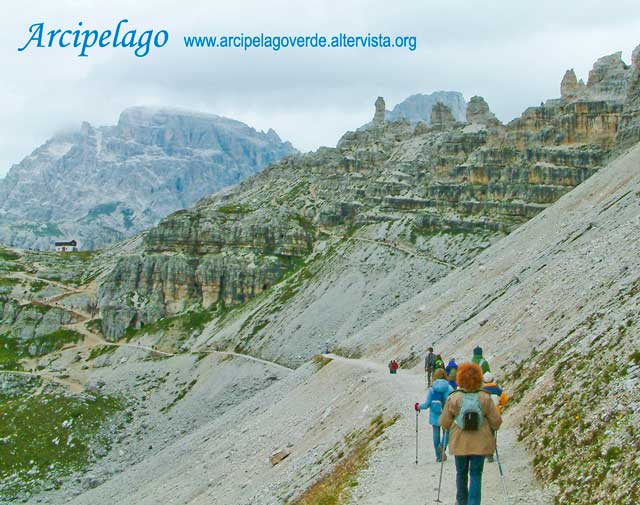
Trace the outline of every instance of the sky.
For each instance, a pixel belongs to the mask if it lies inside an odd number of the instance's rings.
[[[465,0],[285,1],[255,0],[151,1],[25,0],[4,5],[0,25],[0,176],[57,132],[78,128],[83,120],[95,125],[115,124],[122,109],[135,105],[163,105],[213,113],[237,119],[263,131],[272,128],[303,152],[325,145],[334,146],[344,132],[355,129],[372,118],[376,96],[384,96],[388,110],[411,94],[447,90],[461,91],[467,100],[474,95],[483,95],[500,120],[508,121],[520,115],[525,108],[559,95],[559,84],[566,69],[573,68],[585,80],[595,59],[620,50],[628,64],[633,48],[640,43],[640,1],[552,0],[485,1]],[[417,36],[417,50],[375,48],[255,50],[230,49],[186,49],[182,40],[185,35],[261,34],[300,35],[349,33],[354,35],[379,34]],[[128,29],[167,31],[170,39],[164,48],[152,48],[145,58],[137,58],[130,49],[105,47],[88,50],[89,57],[78,57],[78,48],[30,48],[18,51],[29,39],[28,26],[43,21],[45,30],[76,29],[82,20],[84,29],[111,30],[123,18],[129,19]]]

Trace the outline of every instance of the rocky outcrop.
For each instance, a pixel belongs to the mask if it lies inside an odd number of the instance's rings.
[[[444,104],[438,102],[433,106],[430,117],[430,122],[433,129],[440,130],[445,130],[453,127],[456,123],[455,119],[452,114],[451,109]]]
[[[132,107],[122,112],[117,125],[96,128],[85,122],[78,131],[56,135],[11,169],[6,177],[0,181],[0,241],[11,246],[51,249],[55,240],[75,238],[83,249],[92,249],[129,236],[154,225],[163,217],[181,208],[188,207],[204,196],[252,175],[268,164],[295,152],[289,143],[282,142],[272,129],[267,133],[259,132],[240,122],[214,115],[164,108]]]
[[[43,305],[34,302],[27,304],[20,304],[17,300],[6,297],[0,297],[0,332],[3,336],[3,345],[14,345],[30,356],[37,356],[51,351],[46,336],[51,334],[60,329],[64,325],[76,322],[76,317],[70,312],[60,308]],[[45,337],[44,341],[41,337]]]
[[[591,99],[608,100],[624,100],[628,81],[629,66],[624,63],[622,59],[622,52],[618,52],[613,54],[605,56],[597,60],[589,74],[586,86],[588,95]]]
[[[578,82],[574,69],[567,70],[561,82],[560,90],[561,94],[561,99],[568,102],[573,101],[586,94],[585,86],[583,81]]]
[[[374,126],[378,126],[384,124],[385,118],[385,102],[383,97],[379,96],[375,102],[375,111],[372,123]]]
[[[164,317],[176,315],[195,305],[208,309],[217,305],[227,307],[243,302],[265,291],[279,280],[283,274],[296,266],[296,260],[304,257],[311,251],[312,239],[310,226],[301,216],[282,210],[256,211],[240,206],[219,206],[213,212],[199,207],[179,212],[162,221],[160,225],[145,235],[143,254],[123,257],[103,283],[98,294],[100,303],[103,307],[103,327],[108,338],[117,338],[130,326],[138,328]]]
[[[627,94],[625,98],[623,111],[617,134],[617,139],[618,145],[622,148],[627,148],[640,140],[640,45],[635,48],[632,54],[632,64],[629,72],[629,76],[627,88]]]
[[[489,106],[483,97],[477,96],[472,97],[467,105],[466,112],[466,121],[471,124],[490,125],[496,125],[499,123],[494,114],[490,110]]]

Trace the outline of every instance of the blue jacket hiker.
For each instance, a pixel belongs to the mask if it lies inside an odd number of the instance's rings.
[[[453,392],[453,388],[449,384],[444,370],[439,369],[434,372],[433,378],[434,380],[433,385],[428,391],[426,401],[421,404],[417,404],[417,410],[430,410],[429,421],[433,429],[433,439],[434,449],[437,462],[441,461],[441,455],[446,461],[446,456],[444,453],[448,443],[448,432],[444,431],[444,435],[441,439],[440,426],[440,416],[443,410],[444,405],[449,395]]]

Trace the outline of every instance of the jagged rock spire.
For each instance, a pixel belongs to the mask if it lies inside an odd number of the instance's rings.
[[[467,105],[466,114],[466,119],[469,124],[485,124],[497,123],[498,121],[494,114],[490,110],[489,106],[483,97],[479,96],[473,96]]]
[[[431,113],[430,120],[432,128],[443,130],[452,127],[456,122],[454,117],[450,108],[441,102],[437,102],[433,107]]]
[[[385,117],[386,105],[383,97],[379,96],[375,102],[375,111],[373,119],[373,125],[382,125],[385,121]]]

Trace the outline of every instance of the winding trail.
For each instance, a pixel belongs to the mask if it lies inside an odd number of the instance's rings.
[[[368,360],[346,358],[332,354],[324,354],[343,366],[355,366],[386,375],[385,384],[392,388],[394,401],[387,408],[400,414],[398,421],[386,431],[384,439],[372,454],[368,467],[357,476],[358,485],[354,490],[351,503],[362,505],[417,504],[433,504],[436,500],[441,464],[435,462],[435,452],[432,441],[432,428],[428,423],[429,413],[423,410],[418,417],[418,433],[419,461],[415,464],[416,418],[412,404],[425,401],[424,375],[411,370],[400,369],[397,375],[390,375],[386,365]],[[526,450],[517,440],[517,427],[508,413],[499,432],[499,449],[508,495],[506,499],[499,473],[497,463],[484,463],[482,505],[550,505],[553,501],[548,490],[541,489],[535,481]],[[455,465],[453,456],[449,458],[442,466],[443,473],[441,498],[442,504],[451,505],[455,504]]]
[[[394,249],[414,257],[422,257],[431,262],[453,269],[458,268],[458,265],[448,262],[428,253],[411,248],[399,242],[395,242],[380,240],[378,240],[362,237],[341,235],[320,226],[318,230],[322,233],[330,236],[348,241],[358,241],[382,246]]]

